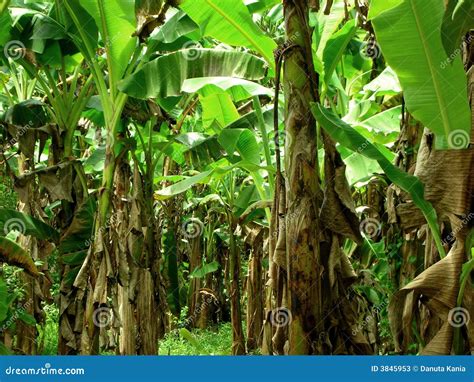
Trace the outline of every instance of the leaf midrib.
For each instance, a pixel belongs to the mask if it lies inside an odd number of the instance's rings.
[[[270,65],[272,64],[272,60],[268,57],[264,51],[260,49],[257,43],[246,31],[230,18],[228,17],[227,16],[225,12],[220,8],[211,0],[205,0],[205,2],[225,19],[245,37],[251,44],[265,59]]]
[[[414,5],[412,0],[408,0],[412,12],[414,17],[416,26],[423,48],[427,61],[435,91],[438,104],[443,122],[443,128],[447,137],[451,131],[449,121],[449,119],[446,113],[447,107],[444,102],[444,98],[442,96],[442,91],[437,75],[434,71],[434,65],[433,60],[430,53],[431,52],[429,48],[428,43],[424,37],[423,31],[421,27],[420,17],[417,13],[417,9]]]

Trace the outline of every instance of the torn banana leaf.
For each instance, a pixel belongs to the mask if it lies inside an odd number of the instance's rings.
[[[440,317],[444,321],[443,325],[421,352],[424,355],[450,355],[453,342],[454,327],[450,323],[450,315],[455,309],[459,288],[459,277],[464,259],[464,249],[462,244],[457,242],[446,257],[429,267],[399,291],[395,293],[389,304],[389,319],[397,351],[402,351],[408,348],[410,341],[413,321],[420,302],[427,307],[433,315]]]
[[[6,263],[12,266],[15,266],[23,269],[32,276],[36,277],[40,275],[40,273],[37,268],[32,258],[24,249],[14,242],[10,240],[5,237],[0,237],[0,262]]]
[[[445,251],[442,245],[441,240],[440,231],[437,220],[437,214],[431,203],[424,199],[424,184],[416,177],[406,173],[395,166],[385,157],[377,146],[371,143],[358,132],[343,121],[329,109],[325,109],[321,105],[312,103],[312,112],[317,120],[328,134],[336,141],[345,147],[369,158],[377,161],[384,172],[390,180],[406,192],[410,194],[416,206],[420,208],[431,230],[439,253],[441,257],[445,257]]]

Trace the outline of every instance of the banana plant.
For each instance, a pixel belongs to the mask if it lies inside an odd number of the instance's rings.
[[[101,194],[99,200],[99,225],[104,225],[109,212],[115,167],[119,144],[115,142],[121,126],[121,115],[128,97],[117,88],[120,80],[136,70],[135,64],[140,56],[143,47],[138,44],[138,37],[132,37],[136,30],[135,2],[125,0],[114,3],[83,0],[73,0],[63,3],[67,13],[78,34],[72,38],[89,66],[97,89],[104,115],[107,134],[106,153],[106,159],[103,176]],[[82,26],[88,25],[99,30],[102,46],[105,52],[105,58],[98,57],[99,40]],[[108,75],[107,79],[101,74],[105,65]]]
[[[382,51],[388,63],[397,74],[404,92],[407,107],[411,114],[433,132],[436,136],[435,145],[437,149],[463,149],[468,146],[471,128],[471,116],[467,93],[466,78],[460,55],[449,57],[442,45],[442,27],[445,8],[442,1],[430,0],[422,3],[414,0],[405,0],[392,2],[375,1],[371,4],[369,16]],[[450,10],[455,5],[451,1]],[[400,41],[399,45],[393,42]],[[454,39],[460,43],[460,39]]]

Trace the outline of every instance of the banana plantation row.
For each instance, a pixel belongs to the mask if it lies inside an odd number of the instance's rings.
[[[474,2],[470,0],[115,0],[44,0],[40,1],[0,0],[0,354],[167,354],[158,344],[171,340],[194,347],[196,355],[203,352],[198,334],[215,331],[230,322],[232,339],[224,354],[468,354],[474,352],[473,236],[474,159],[472,117],[474,62],[473,36]]]

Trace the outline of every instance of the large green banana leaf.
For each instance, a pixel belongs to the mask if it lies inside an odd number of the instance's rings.
[[[31,216],[15,210],[5,209],[1,208],[0,211],[0,234],[7,234],[11,231],[18,231],[25,235],[30,235],[42,240],[51,240],[55,241],[59,239],[59,235],[57,231],[47,224]]]
[[[230,45],[237,46],[245,46],[259,53],[267,62],[270,66],[274,66],[273,52],[276,47],[276,43],[261,31],[254,22],[249,11],[242,1],[216,0],[185,0],[179,5],[201,28],[203,35],[210,36]]]
[[[416,177],[404,172],[390,162],[379,150],[377,146],[371,143],[358,132],[342,120],[330,110],[324,108],[318,104],[312,104],[312,112],[317,120],[328,134],[336,141],[345,147],[353,151],[363,155],[371,159],[376,160],[387,176],[391,181],[397,185],[411,196],[416,206],[419,207],[426,219],[431,230],[439,252],[440,256],[444,257],[445,252],[441,243],[440,232],[437,220],[437,214],[431,203],[424,199],[424,184]]]
[[[207,183],[208,178],[213,175],[214,170],[208,170],[187,178],[172,185],[166,187],[162,189],[155,193],[155,198],[158,200],[165,200],[172,197],[185,192],[195,185],[198,184]]]
[[[232,159],[236,152],[238,153],[243,160],[258,166],[260,163],[260,154],[259,147],[254,134],[250,129],[227,129],[222,130],[218,138],[218,141],[227,152]]]
[[[182,86],[182,91],[189,93],[198,93],[203,96],[207,96],[216,93],[220,93],[224,90],[230,95],[231,95],[234,102],[239,102],[253,96],[262,95],[272,96],[275,92],[273,90],[265,87],[255,82],[249,81],[244,79],[228,77],[205,77],[201,78],[186,79]]]
[[[155,33],[149,38],[152,43],[150,48],[154,50],[153,48],[156,42],[160,42],[169,44],[174,42],[180,38],[186,35],[195,31],[199,30],[199,26],[186,14],[182,11],[179,11],[168,19],[164,25]]]
[[[239,119],[239,114],[229,94],[225,93],[216,93],[205,97],[201,97],[200,101],[203,109],[202,118],[203,125],[206,129],[216,122],[221,128]]]
[[[94,19],[80,4],[79,0],[69,0],[68,2],[59,6],[58,10],[68,34],[75,42],[78,46],[82,46],[84,50],[86,50],[85,46],[88,46],[95,50],[98,40],[99,30]]]
[[[11,38],[10,33],[11,28],[12,24],[12,19],[9,13],[10,12],[0,12],[0,46],[3,46],[2,47],[9,42]]]
[[[217,179],[227,174],[234,169],[239,168],[248,172],[254,176],[258,170],[263,170],[272,171],[268,168],[259,166],[251,162],[250,162],[244,160],[228,166],[215,165],[215,167],[209,170],[204,171],[179,181],[158,191],[155,192],[155,199],[160,200],[165,200],[185,192],[198,184],[208,184],[211,178],[213,179]]]
[[[449,63],[441,39],[441,26],[444,14],[443,0],[373,0],[369,14],[384,56],[391,67],[397,74],[404,92],[407,108],[412,115],[426,126],[436,135],[435,146],[440,149],[453,148],[466,148],[469,142],[471,123],[470,111],[467,97],[466,78],[460,56],[455,57]]]
[[[160,57],[146,64],[138,71],[124,80],[119,85],[119,89],[131,96],[139,99],[158,98],[163,98],[171,96],[180,96],[183,83],[186,79],[202,77],[229,77],[244,78],[248,80],[257,80],[263,78],[265,74],[265,68],[264,61],[251,54],[237,51],[193,48],[179,51]]]
[[[280,0],[244,0],[244,3],[247,7],[251,13],[256,13],[272,7],[280,3]]]
[[[109,75],[116,82],[121,79],[127,67],[137,44],[137,38],[132,36],[136,30],[135,4],[135,0],[120,0],[108,1],[86,0],[79,0],[81,5],[94,19],[103,39],[107,55]]]
[[[316,48],[316,54],[322,61],[323,57],[323,53],[326,48],[328,42],[331,37],[337,30],[344,18],[345,10],[345,4],[344,0],[335,0],[329,15],[324,14],[324,9],[322,6],[317,14],[317,18],[314,35],[314,40]]]
[[[357,30],[357,25],[353,22],[348,22],[328,40],[327,46],[324,50],[323,55],[324,68],[325,76],[325,82],[328,84],[335,70],[337,65],[341,59],[346,48],[349,43],[356,34]]]

